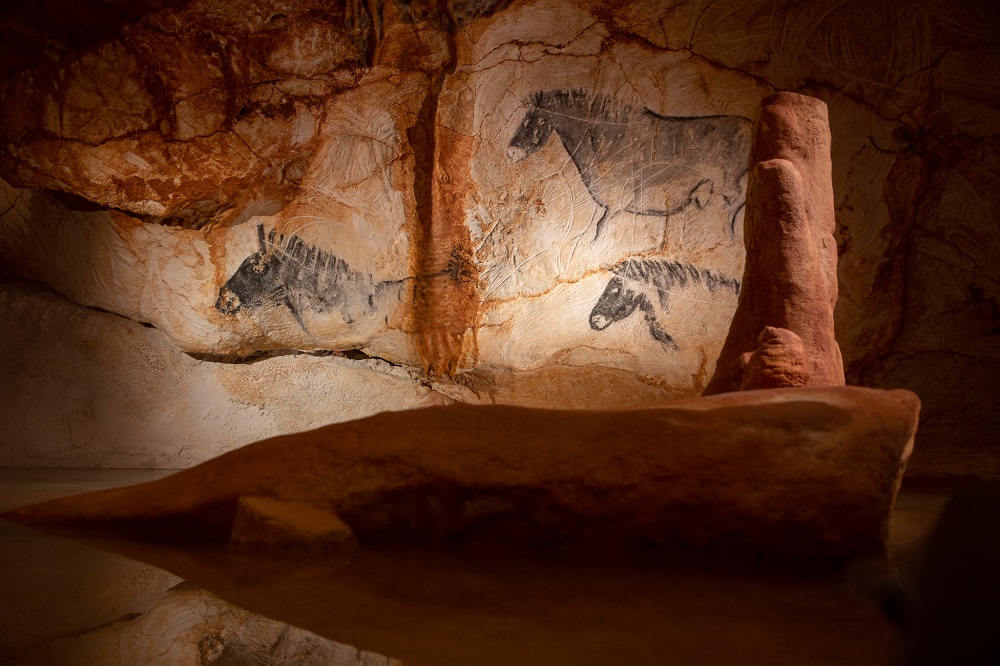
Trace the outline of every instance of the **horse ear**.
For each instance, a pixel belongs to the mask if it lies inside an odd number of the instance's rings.
[[[259,253],[263,255],[266,253],[266,246],[264,229],[262,224],[257,224],[257,234],[259,246]]]
[[[277,233],[276,228],[272,228],[269,232],[268,237],[268,252],[273,253],[276,243]]]

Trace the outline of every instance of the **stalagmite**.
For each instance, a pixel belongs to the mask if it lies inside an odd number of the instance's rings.
[[[765,99],[754,129],[744,235],[747,256],[738,306],[712,378],[704,392],[704,396],[751,387],[744,379],[745,365],[763,341],[760,337],[767,327],[786,329],[785,337],[798,336],[804,351],[804,370],[790,367],[783,373],[773,371],[767,387],[803,385],[830,386],[845,384],[840,348],[834,336],[833,313],[837,298],[837,248],[833,235],[835,227],[830,150],[831,141],[826,105],[818,99],[792,93],[779,93]]]

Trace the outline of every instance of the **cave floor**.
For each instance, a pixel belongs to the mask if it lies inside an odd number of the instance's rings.
[[[905,644],[891,591],[912,591],[924,543],[954,488],[903,488],[891,517],[889,548],[891,561],[858,561],[835,573],[771,572],[766,574],[685,566],[612,566],[500,560],[472,565],[455,556],[381,551],[341,562],[236,557],[223,551],[125,551],[138,559],[0,522],[0,663],[11,664],[370,664],[671,664],[900,664]],[[170,470],[73,470],[1,469],[0,510],[74,493],[147,481],[168,474]]]

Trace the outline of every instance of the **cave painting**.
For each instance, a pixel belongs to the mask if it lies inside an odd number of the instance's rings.
[[[595,330],[604,330],[614,323],[626,319],[637,309],[642,312],[651,334],[667,351],[679,351],[678,346],[671,335],[664,331],[661,322],[669,311],[671,294],[681,289],[702,289],[714,294],[720,289],[739,295],[740,281],[688,263],[658,260],[630,259],[620,263],[612,270],[613,276],[589,315],[590,327]]]
[[[728,213],[728,230],[735,237],[735,220],[745,201],[746,157],[749,152],[751,120],[734,115],[692,116],[664,116],[645,109],[615,106],[607,97],[580,90],[555,90],[536,92],[526,104],[528,111],[508,145],[509,160],[520,162],[543,147],[554,130],[577,169],[592,198],[603,210],[596,226],[595,241],[608,223],[621,212],[669,218],[693,206],[703,209],[719,195]]]
[[[351,324],[361,312],[376,310],[376,299],[390,285],[399,285],[401,281],[373,283],[371,277],[354,270],[343,260],[317,247],[308,245],[295,235],[286,237],[272,228],[266,235],[262,225],[257,225],[258,251],[245,259],[237,270],[221,288],[215,308],[223,314],[234,314],[244,308],[255,308],[268,305],[286,306],[302,329],[308,332],[302,316],[303,311],[324,312],[337,308],[346,323]]]

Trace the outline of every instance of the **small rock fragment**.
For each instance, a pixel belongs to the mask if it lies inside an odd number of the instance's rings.
[[[800,337],[790,330],[768,326],[760,332],[758,349],[745,355],[747,361],[743,371],[740,389],[747,390],[803,386],[807,386],[810,378],[806,350]]]
[[[239,502],[230,537],[230,545],[242,546],[329,548],[352,548],[356,546],[356,539],[350,527],[334,514],[306,503],[286,501],[265,497],[241,496]]]

